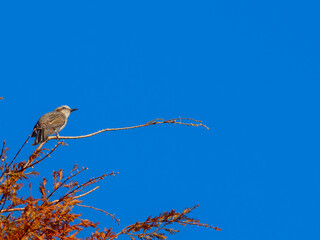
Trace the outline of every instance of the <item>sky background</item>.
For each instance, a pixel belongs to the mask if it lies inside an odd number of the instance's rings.
[[[100,189],[83,198],[83,203],[115,213],[121,221],[121,228],[171,209],[179,210],[201,204],[191,215],[204,222],[222,228],[222,232],[196,227],[184,227],[180,233],[168,238],[176,240],[189,239],[245,240],[266,239],[320,239],[320,212],[319,95],[320,59],[319,2],[313,1],[231,1],[82,1],[26,2],[12,1],[0,4],[0,96],[5,97],[0,103],[1,115],[0,124],[1,140],[6,140],[12,156],[24,141],[41,115],[65,104],[80,110],[71,114],[67,125],[59,135],[72,136],[90,133],[104,128],[123,127],[145,123],[156,118],[188,117],[203,120],[211,130],[175,125],[160,125],[126,131],[105,133],[86,139],[69,141],[36,169],[43,174],[33,181],[38,182],[45,176],[50,177],[52,170],[64,169],[68,173],[74,164],[90,168],[78,180],[83,181],[91,177],[114,171],[120,171],[119,176],[100,181]],[[116,231],[120,229],[104,214],[90,209],[76,208],[76,212],[82,212],[84,217],[100,223],[100,227],[114,227]],[[21,156],[27,156],[34,149],[30,142]],[[34,185],[34,195],[39,191]]]

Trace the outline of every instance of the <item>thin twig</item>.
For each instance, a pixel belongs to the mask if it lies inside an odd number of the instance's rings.
[[[114,221],[117,222],[118,226],[120,226],[120,219],[117,219],[114,214],[111,214],[107,212],[104,210],[100,209],[90,206],[80,204],[76,204],[77,206],[89,208],[96,210],[97,210],[104,213],[109,216],[111,216]]]
[[[109,176],[115,176],[115,174],[119,174],[119,172],[115,172],[113,171],[112,173],[106,174],[96,177],[92,178],[88,181],[80,185],[79,185],[72,190],[70,192],[66,193],[64,197],[66,197],[73,194],[77,192],[79,192],[80,189],[82,189],[87,186],[95,183]],[[60,200],[61,202],[61,199]]]
[[[5,150],[5,139],[3,142],[2,150],[0,156],[1,161],[2,160]]]
[[[76,173],[72,173],[61,183],[60,183],[58,187],[51,192],[47,198],[48,199],[59,189],[62,187],[64,187],[67,182],[71,180],[71,179],[75,177],[84,171],[88,169],[88,168],[83,167],[82,170],[81,168],[79,172],[79,169]],[[66,196],[68,194],[67,192]]]
[[[23,144],[16,154],[13,159],[8,166],[8,169],[17,157],[21,151],[28,141],[30,139],[31,135],[30,134]]]
[[[77,199],[82,197],[88,194],[89,194],[94,191],[98,189],[100,186],[98,186],[93,189],[85,193],[74,197],[74,199]]]
[[[40,148],[46,143],[44,142],[39,145],[39,146],[29,158],[27,162],[26,161],[25,165],[19,170],[23,172],[25,171],[25,169],[32,167],[37,164],[39,163],[48,157],[56,150],[59,145],[63,145],[65,143],[63,142],[58,142],[53,149],[51,149],[49,153],[47,153],[44,157],[37,161],[32,164],[33,158],[31,157],[35,157],[34,159],[38,156],[33,156],[36,155],[37,155],[41,153],[41,150],[45,150]]]

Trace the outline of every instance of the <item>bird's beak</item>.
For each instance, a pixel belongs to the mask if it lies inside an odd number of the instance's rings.
[[[79,109],[71,109],[71,112],[78,110]]]

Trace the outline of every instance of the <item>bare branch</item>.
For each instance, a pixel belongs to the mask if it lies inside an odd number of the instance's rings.
[[[1,161],[5,152],[5,139],[3,142],[2,150],[0,156]]]
[[[51,154],[57,149],[59,145],[63,145],[67,144],[62,141],[62,142],[58,142],[44,157],[38,160],[33,163],[32,163],[34,159],[35,159],[40,156],[40,152],[41,154],[43,150],[49,150],[47,149],[42,149],[42,145],[43,146],[45,142],[41,143],[29,158],[28,160],[20,170],[20,171],[24,172],[27,168],[33,167],[35,165],[39,163],[48,157],[50,157],[50,153]]]
[[[144,124],[129,127],[117,128],[111,128],[103,129],[93,133],[85,135],[77,136],[52,136],[48,137],[47,141],[55,139],[76,139],[87,138],[104,132],[115,131],[126,130],[144,127],[160,124],[178,124],[182,125],[200,127],[198,126],[204,127],[207,129],[209,129],[206,125],[202,124],[202,121],[189,118],[184,118],[178,117],[180,118],[168,119],[170,120],[156,119],[148,122]],[[184,120],[191,121],[189,122],[181,122]]]
[[[113,177],[117,174],[119,174],[119,172],[115,172],[113,171],[112,173],[106,174],[96,177],[92,178],[89,180],[80,185],[78,185],[69,192],[64,195],[64,197],[71,196],[76,193],[78,192],[85,187],[95,183],[109,176],[113,176]],[[58,200],[60,201],[63,199]]]
[[[0,211],[0,213],[12,212],[17,211],[24,211],[25,207],[21,207],[23,208],[19,208],[5,209]]]
[[[109,216],[111,216],[114,221],[117,222],[118,226],[120,226],[120,219],[117,219],[115,216],[115,214],[111,214],[107,212],[104,210],[100,209],[90,206],[80,204],[76,204],[77,206],[89,208],[96,210],[97,210],[104,213]]]
[[[75,196],[74,199],[77,199],[82,197],[88,194],[89,194],[94,191],[98,189],[100,186],[98,186],[93,189],[85,193],[78,196]]]
[[[23,144],[16,154],[13,159],[8,166],[9,168],[11,165],[17,157],[28,141],[30,139],[31,135],[30,134]]]

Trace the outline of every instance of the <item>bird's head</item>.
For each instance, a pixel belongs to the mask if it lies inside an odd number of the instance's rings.
[[[62,113],[67,117],[69,116],[71,112],[78,110],[79,109],[72,109],[68,106],[66,105],[62,105],[64,106],[61,106],[55,109],[54,111],[60,112]]]

